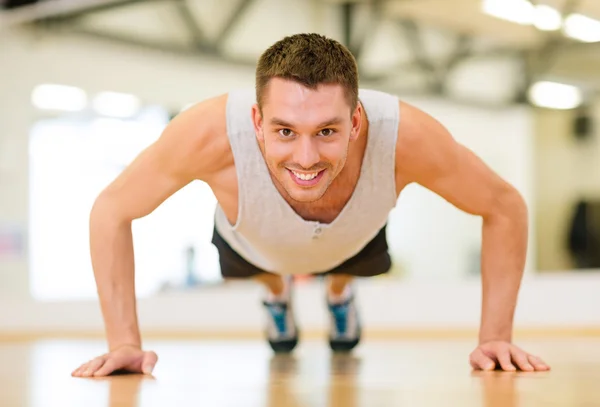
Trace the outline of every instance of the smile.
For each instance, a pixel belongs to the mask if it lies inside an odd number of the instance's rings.
[[[308,181],[314,179],[320,173],[318,172],[304,174],[293,171],[292,172],[297,178]]]
[[[317,184],[324,174],[325,170],[321,170],[316,172],[306,173],[301,173],[293,170],[287,169],[295,183],[301,186],[312,186]]]

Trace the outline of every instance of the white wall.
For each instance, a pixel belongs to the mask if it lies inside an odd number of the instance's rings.
[[[38,114],[30,107],[29,96],[35,84],[48,82],[76,85],[91,93],[103,90],[112,90],[134,93],[146,101],[176,107],[224,92],[228,89],[253,85],[253,69],[219,65],[205,61],[181,59],[75,39],[46,38],[42,41],[33,43],[24,38],[4,35],[0,40],[0,54],[4,57],[0,69],[0,106],[3,118],[0,122],[0,144],[2,148],[2,163],[0,167],[0,221],[17,222],[27,229],[27,145],[29,128]],[[469,266],[461,258],[466,246],[475,248],[480,231],[478,220],[459,212],[428,192],[413,187],[400,201],[401,212],[395,210],[392,221],[397,225],[391,232],[399,243],[398,256],[403,254],[415,277],[424,276],[425,280],[409,282],[380,279],[365,284],[363,300],[368,318],[376,325],[392,327],[447,324],[451,326],[478,323],[478,282],[455,278]],[[512,182],[531,200],[531,119],[527,110],[519,109],[498,110],[462,106],[438,100],[409,99],[444,122],[458,139],[480,154],[489,164]],[[153,328],[225,328],[253,326],[259,317],[258,310],[242,304],[256,300],[257,288],[244,285],[236,289],[219,288],[211,291],[147,299],[141,305],[142,322]],[[6,310],[9,305],[17,311],[0,314],[0,327],[6,330],[66,329],[100,329],[101,325],[96,303],[46,304],[34,303],[29,296],[27,260],[0,260],[0,307]],[[571,286],[579,291],[577,298],[568,291],[558,291],[567,284],[563,281],[538,284],[534,279],[531,283],[522,321],[555,324],[571,321],[597,325],[599,321],[591,310],[598,309],[591,296],[599,281],[574,281]],[[306,286],[301,319],[317,328],[323,323],[316,287]],[[548,311],[564,305],[563,314]],[[579,319],[569,319],[569,310],[576,312]],[[389,307],[410,312],[389,313]],[[205,311],[209,309],[219,309],[218,316]],[[234,297],[238,308],[230,307]],[[407,248],[413,248],[412,255],[407,254]]]
[[[357,299],[367,331],[399,331],[429,329],[437,330],[452,329],[459,330],[466,329],[475,331],[479,324],[481,295],[479,281],[475,279],[456,281],[400,281],[383,278],[360,281]],[[176,333],[208,334],[213,333],[262,334],[263,312],[258,300],[262,292],[259,286],[236,283],[224,287],[217,287],[171,294],[140,300],[138,306],[141,330],[155,334]],[[515,319],[515,329],[522,331],[530,331],[552,329],[597,329],[600,325],[600,298],[597,294],[600,287],[600,275],[554,274],[526,278],[522,288]],[[12,311],[0,313],[0,333],[25,333],[30,332],[53,333],[103,333],[102,319],[96,302],[74,302],[34,303],[30,301],[2,301],[2,309]],[[305,284],[297,288],[295,298],[298,321],[305,332],[320,332],[326,328],[328,322],[323,301],[323,287],[317,284]]]
[[[573,122],[577,113],[573,111],[556,112],[545,109],[536,109],[536,149],[535,153],[536,177],[535,187],[537,220],[536,239],[539,243],[537,254],[537,262],[541,270],[554,271],[576,267],[567,249],[568,236],[575,205],[581,199],[600,200],[600,130],[597,125],[600,121],[600,98],[592,102],[589,113],[595,125],[592,135],[584,140],[579,140],[574,136]]]
[[[146,53],[139,53],[128,48],[116,48],[98,45],[90,52],[90,44],[81,40],[63,41],[47,37],[40,42],[31,42],[25,37],[4,33],[0,40],[0,52],[2,59],[0,66],[0,105],[2,112],[0,123],[0,189],[0,223],[17,223],[26,233],[28,208],[28,141],[30,128],[40,116],[31,106],[30,97],[33,88],[40,83],[52,83],[69,84],[83,88],[91,94],[105,90],[128,92],[138,95],[145,102],[160,102],[164,105],[179,108],[189,102],[196,101],[225,92],[231,87],[247,86],[253,79],[253,71],[225,66],[216,67],[208,62],[177,60]],[[27,263],[24,259],[4,259],[0,260],[0,297],[26,298],[28,294]]]
[[[478,265],[477,255],[480,248],[481,219],[460,211],[429,191],[416,185],[411,185],[401,197],[398,205],[391,215],[390,232],[393,251],[401,263],[408,263],[410,277],[443,280],[455,280],[463,277],[466,271]],[[532,122],[529,109],[522,107],[499,109],[480,108],[475,106],[457,105],[446,101],[421,98],[407,98],[406,100],[430,113],[448,128],[457,141],[471,149],[491,167],[519,190],[530,205],[533,201],[532,186]],[[535,241],[530,233],[529,253],[535,253]],[[534,270],[535,264],[529,261],[527,265],[527,272]]]

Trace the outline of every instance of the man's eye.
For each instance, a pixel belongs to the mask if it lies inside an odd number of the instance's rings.
[[[289,129],[281,129],[279,133],[284,137],[288,137],[292,135],[292,131]]]
[[[334,134],[334,130],[330,129],[323,129],[321,132],[322,135],[325,136],[330,136]]]

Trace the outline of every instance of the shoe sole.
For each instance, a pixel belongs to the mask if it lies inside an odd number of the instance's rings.
[[[338,353],[348,353],[352,351],[360,342],[361,339],[360,336],[356,339],[352,340],[330,340],[329,345],[333,352]]]
[[[275,353],[289,353],[293,351],[296,347],[299,341],[297,337],[289,340],[275,341],[268,340],[270,346]]]

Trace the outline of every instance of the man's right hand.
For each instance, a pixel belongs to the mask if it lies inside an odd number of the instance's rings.
[[[72,372],[72,377],[100,377],[109,375],[116,371],[123,371],[133,373],[151,374],[158,359],[157,353],[150,351],[142,351],[139,347],[131,345],[125,345],[115,349],[108,353],[91,360],[81,366]]]

